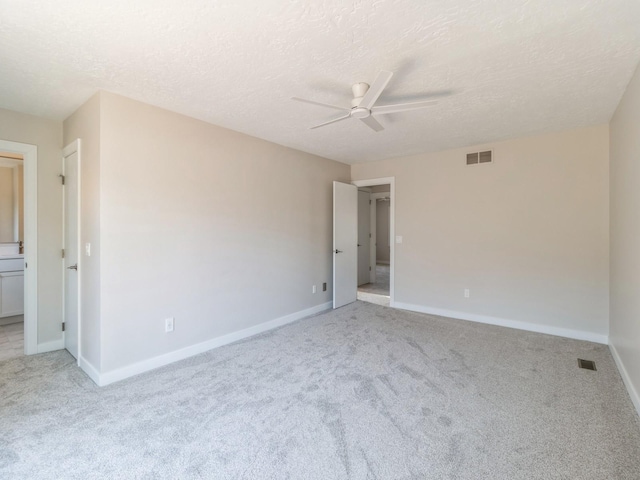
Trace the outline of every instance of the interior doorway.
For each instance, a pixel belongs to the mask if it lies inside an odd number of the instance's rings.
[[[37,353],[37,166],[37,146],[4,140],[0,140],[0,360],[5,360],[24,355]]]
[[[24,198],[22,193],[24,188],[24,163],[22,154],[7,152],[0,152],[0,360],[6,360],[24,355],[24,263],[23,252],[24,230]]]
[[[367,248],[366,255],[358,255],[358,268],[359,272],[367,271],[367,281],[362,281],[359,276],[357,299],[386,306],[390,306],[391,235],[390,231],[391,197],[391,184],[383,184],[359,188],[358,230],[359,234],[358,242],[359,250]]]
[[[374,179],[354,181],[350,184],[339,182],[333,182],[333,308],[339,308],[360,299],[394,307],[394,268],[395,254],[394,241],[388,244],[388,264],[378,264],[376,220],[377,214],[378,198],[388,200],[388,238],[395,239],[395,177],[387,177]],[[363,219],[369,218],[369,225],[359,224],[358,219],[359,215]],[[358,292],[359,285],[361,290],[372,289],[379,290],[374,292]],[[388,274],[388,286],[381,286],[385,282]]]
[[[363,188],[358,190],[358,226],[357,249],[358,256],[357,260],[358,276],[357,286],[369,284],[371,280],[370,252],[372,240],[371,229],[371,216],[370,212],[371,204],[371,194],[369,188]]]

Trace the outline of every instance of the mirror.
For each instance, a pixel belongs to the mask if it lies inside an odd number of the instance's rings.
[[[24,240],[24,197],[23,193],[24,183],[24,178],[23,157],[19,154],[4,152],[0,152],[0,243],[18,243],[20,246],[20,253],[23,253],[21,247]]]

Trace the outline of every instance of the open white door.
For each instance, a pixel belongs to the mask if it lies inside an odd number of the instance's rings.
[[[78,359],[79,329],[79,322],[78,261],[79,257],[78,253],[79,239],[78,231],[79,209],[79,141],[68,146],[63,152],[64,206],[64,335],[65,347],[74,357]]]
[[[357,300],[357,244],[358,224],[357,220],[358,194],[357,186],[333,181],[333,188],[333,305],[334,309],[353,302]]]

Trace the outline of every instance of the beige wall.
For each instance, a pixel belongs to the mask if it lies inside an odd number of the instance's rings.
[[[376,185],[371,187],[371,192],[374,193],[385,193],[390,192],[390,187],[389,183],[384,185]]]
[[[61,340],[62,306],[62,279],[60,267],[60,256],[62,237],[62,190],[58,175],[61,169],[62,122],[50,120],[6,110],[0,108],[0,139],[34,145],[38,147],[38,199],[37,203],[38,215],[38,343],[42,344]]]
[[[611,121],[610,128],[611,224],[611,276],[610,341],[621,365],[621,371],[637,408],[640,414],[640,249],[640,67],[632,79]]]
[[[80,161],[81,183],[80,249],[80,285],[82,310],[81,315],[82,329],[80,355],[98,371],[101,365],[100,310],[101,293],[100,288],[100,140],[100,94],[96,94],[64,122],[64,146],[68,145],[77,139],[81,139],[81,157]],[[86,243],[91,243],[91,256],[87,257],[84,253]]]
[[[17,190],[15,194],[18,202],[18,222],[17,241],[24,241],[24,188],[23,184],[24,180],[24,167],[19,164],[14,167],[0,167],[0,243],[10,243],[15,242],[14,221],[14,171],[16,176]]]
[[[14,221],[13,192],[13,168],[9,167],[0,167],[0,243],[5,243],[14,242]]]
[[[349,167],[108,93],[99,94],[99,160],[90,163],[99,165],[99,204],[92,203],[89,214],[100,218],[99,227],[100,284],[101,372],[107,372],[328,302],[331,294],[332,180],[349,181]],[[66,121],[65,141],[81,135],[82,114],[73,126]],[[165,334],[164,318],[175,317],[175,332]],[[328,282],[328,290],[322,293],[321,282]],[[312,284],[318,285],[318,293],[312,294]]]
[[[403,236],[403,243],[395,246],[395,302],[452,312],[453,317],[460,313],[539,325],[542,329],[551,328],[580,332],[605,340],[608,333],[608,126],[589,128],[353,166],[351,175],[354,180],[394,176],[396,180],[395,235]],[[465,153],[494,148],[495,164],[465,167]],[[468,288],[471,297],[465,300],[463,291]]]

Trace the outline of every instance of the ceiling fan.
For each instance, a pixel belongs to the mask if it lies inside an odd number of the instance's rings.
[[[375,104],[393,76],[393,73],[388,71],[381,71],[377,76],[372,85],[365,83],[356,83],[352,87],[354,97],[351,102],[351,108],[344,107],[293,97],[292,100],[343,111],[342,115],[325,122],[309,128],[313,129],[318,128],[350,118],[354,118],[358,119],[374,131],[378,132],[385,129],[374,117],[375,116],[408,111],[427,107],[436,104],[436,101],[426,101],[389,105],[384,105],[376,106]]]

